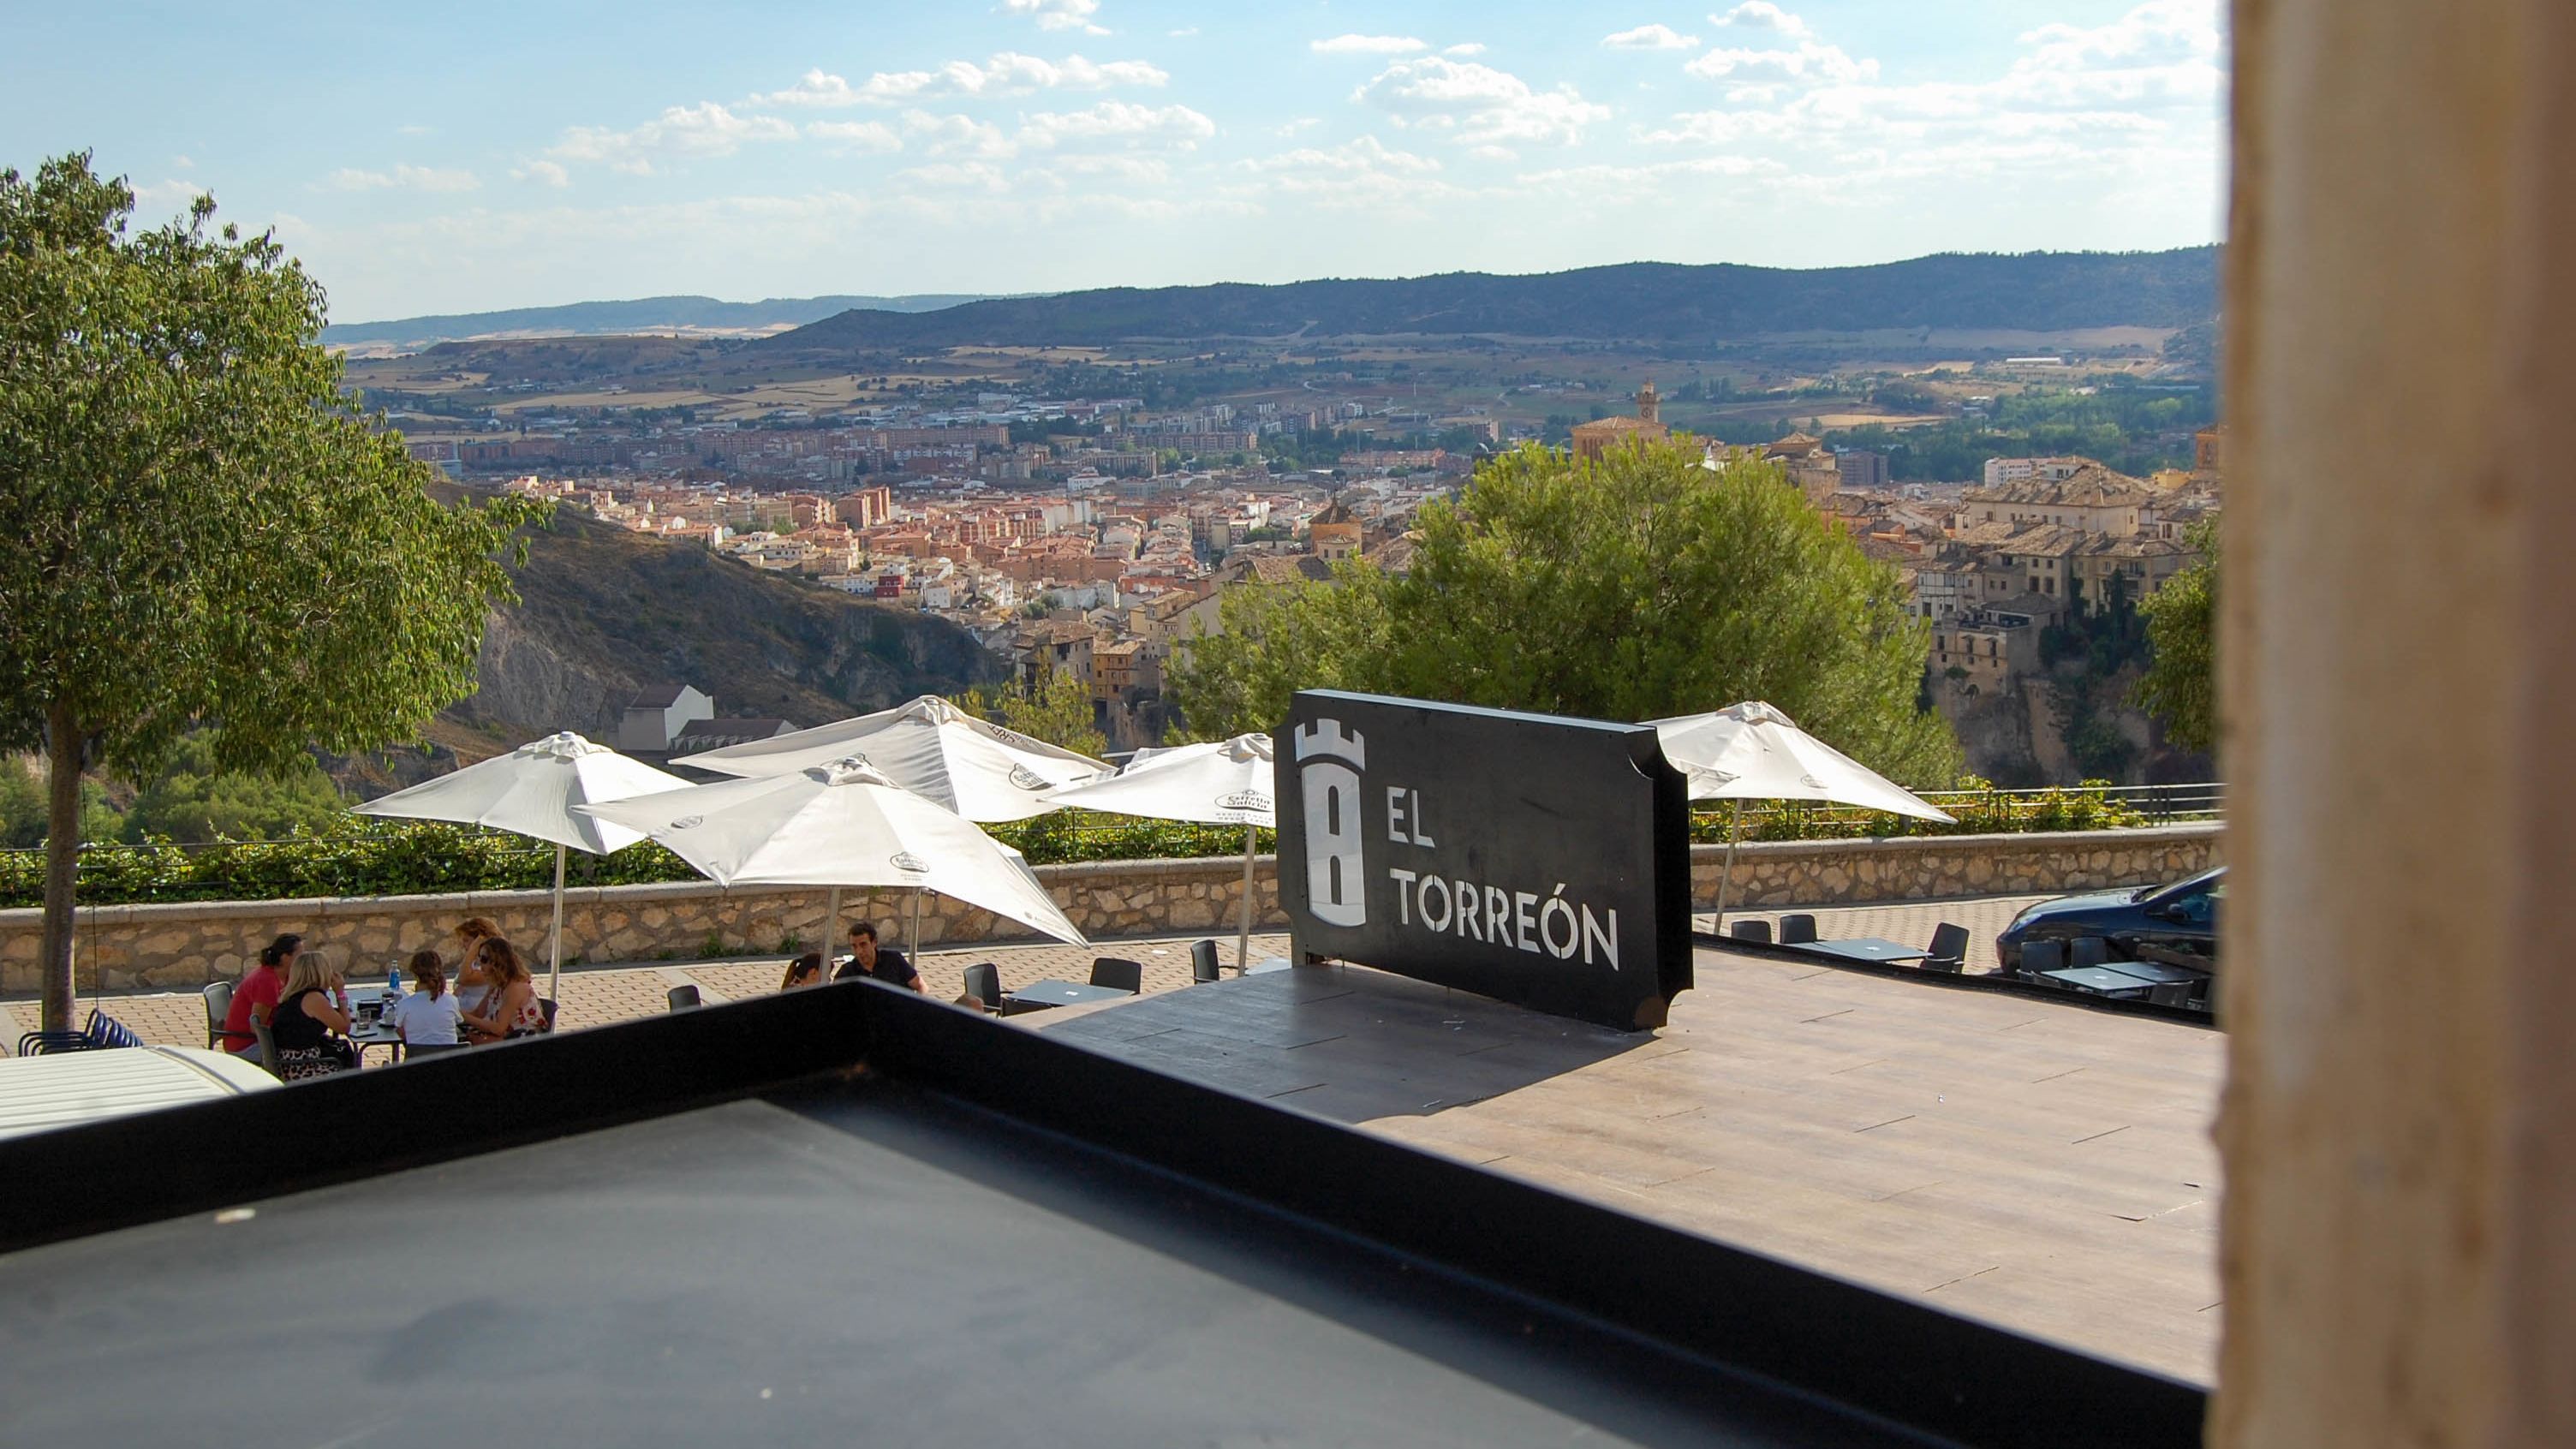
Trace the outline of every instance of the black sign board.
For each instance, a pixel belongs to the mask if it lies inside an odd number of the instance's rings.
[[[1276,739],[1280,890],[1297,957],[1346,960],[1625,1030],[1660,1026],[1673,996],[1691,985],[1685,787],[1650,728],[1332,691],[1301,691]]]

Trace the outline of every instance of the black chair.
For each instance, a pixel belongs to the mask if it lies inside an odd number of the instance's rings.
[[[2148,992],[2148,998],[2153,1004],[2180,1008],[2189,1006],[2195,983],[2179,982],[2158,983]]]
[[[2018,974],[2024,978],[2037,979],[2047,972],[2061,969],[2065,962],[2065,948],[2063,942],[2055,940],[2035,940],[2024,943],[2019,954]]]
[[[984,1010],[999,1014],[1003,1009],[1005,1001],[999,979],[998,967],[993,963],[986,962],[968,966],[963,973],[964,993],[980,1002]]]
[[[2108,944],[2107,939],[2099,936],[2079,936],[2072,939],[2068,949],[2068,964],[2073,967],[2103,966],[2108,961]]]
[[[666,994],[668,1009],[673,1012],[703,1006],[703,1000],[700,987],[694,984],[684,984],[671,987]]]
[[[1194,943],[1191,949],[1194,984],[1214,982],[1220,979],[1218,944],[1212,940],[1201,940]]]
[[[1782,945],[1794,945],[1812,943],[1818,939],[1816,918],[1813,914],[1797,913],[1782,916],[1779,921],[1779,940]]]
[[[1142,963],[1120,958],[1095,958],[1090,977],[1090,984],[1117,989],[1133,994],[1141,994]]]
[[[558,1006],[557,1000],[539,997],[538,1002],[543,1013],[544,1021],[541,1031],[546,1034],[551,1034],[555,1029]]]
[[[1772,926],[1768,920],[1747,919],[1734,922],[1729,929],[1730,936],[1737,940],[1770,945],[1773,939]]]
[[[254,1014],[251,1020],[251,1026],[257,1045],[260,1065],[273,1076],[279,1073],[278,1056],[270,1024]]]
[[[234,983],[219,981],[205,987],[202,992],[207,1016],[208,1049],[219,1049],[224,1035],[224,1025],[235,990]]]
[[[1962,971],[1970,934],[1965,927],[1945,922],[1937,925],[1929,946],[1929,954],[1922,964],[1922,969],[1952,973]]]
[[[407,1044],[403,1047],[403,1060],[407,1061],[416,1059],[422,1056],[456,1051],[464,1049],[466,1043],[429,1043]]]

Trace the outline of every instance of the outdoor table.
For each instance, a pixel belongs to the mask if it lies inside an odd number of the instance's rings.
[[[402,1041],[398,1032],[380,1025],[354,1026],[346,1037],[358,1050],[362,1066],[366,1048],[379,1045],[392,1047],[392,1057],[398,1060],[402,1054]]]
[[[1242,975],[1262,974],[1290,969],[1293,963],[1286,957],[1273,956],[1253,963],[1243,970]]]
[[[1863,962],[1886,963],[1925,959],[1931,954],[1926,949],[1880,938],[1849,938],[1808,942],[1786,947],[1791,950]]]
[[[1047,979],[1005,993],[1007,999],[1018,1006],[1051,1008],[1130,998],[1136,994],[1118,988]]]
[[[2147,960],[2121,960],[2104,963],[2108,969],[2140,978],[2153,984],[2197,983],[2206,979],[2210,973]]]
[[[2057,981],[2083,991],[2107,995],[2147,992],[2155,983],[2141,976],[2130,974],[2123,969],[2106,966],[2086,966],[2065,968],[2039,973],[2043,978]]]

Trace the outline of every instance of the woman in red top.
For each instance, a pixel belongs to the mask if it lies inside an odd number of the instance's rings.
[[[297,933],[283,933],[259,953],[257,963],[246,973],[234,992],[225,1020],[223,1047],[228,1052],[258,1060],[259,1049],[252,1022],[267,1022],[279,1002],[284,977],[302,946],[303,938]]]

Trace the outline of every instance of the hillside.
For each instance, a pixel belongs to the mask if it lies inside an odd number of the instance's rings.
[[[797,326],[853,309],[906,313],[951,307],[984,299],[977,294],[917,294],[896,296],[829,296],[736,303],[700,296],[675,296],[328,325],[321,341],[330,346],[414,350],[440,342],[507,336],[552,335],[608,335],[673,331],[747,334]]]
[[[1640,263],[1530,276],[1461,273],[1397,280],[1321,280],[1266,286],[1238,284],[1150,289],[1119,288],[983,301],[927,312],[856,309],[762,341],[756,348],[782,354],[994,344],[1081,346],[1149,338],[1487,334],[1657,342],[1916,327],[2055,331],[2123,325],[2180,328],[2207,321],[2217,313],[2217,247],[2152,253],[1945,254],[1871,266],[1806,270]]]
[[[653,682],[687,682],[709,692],[728,716],[777,716],[803,726],[885,707],[923,693],[953,693],[993,677],[1001,667],[970,635],[948,623],[747,568],[692,544],[651,539],[566,514],[532,539],[528,564],[514,572],[523,601],[488,624],[479,664],[481,691],[446,712],[448,724],[511,743],[566,728],[606,739],[635,688]]]

